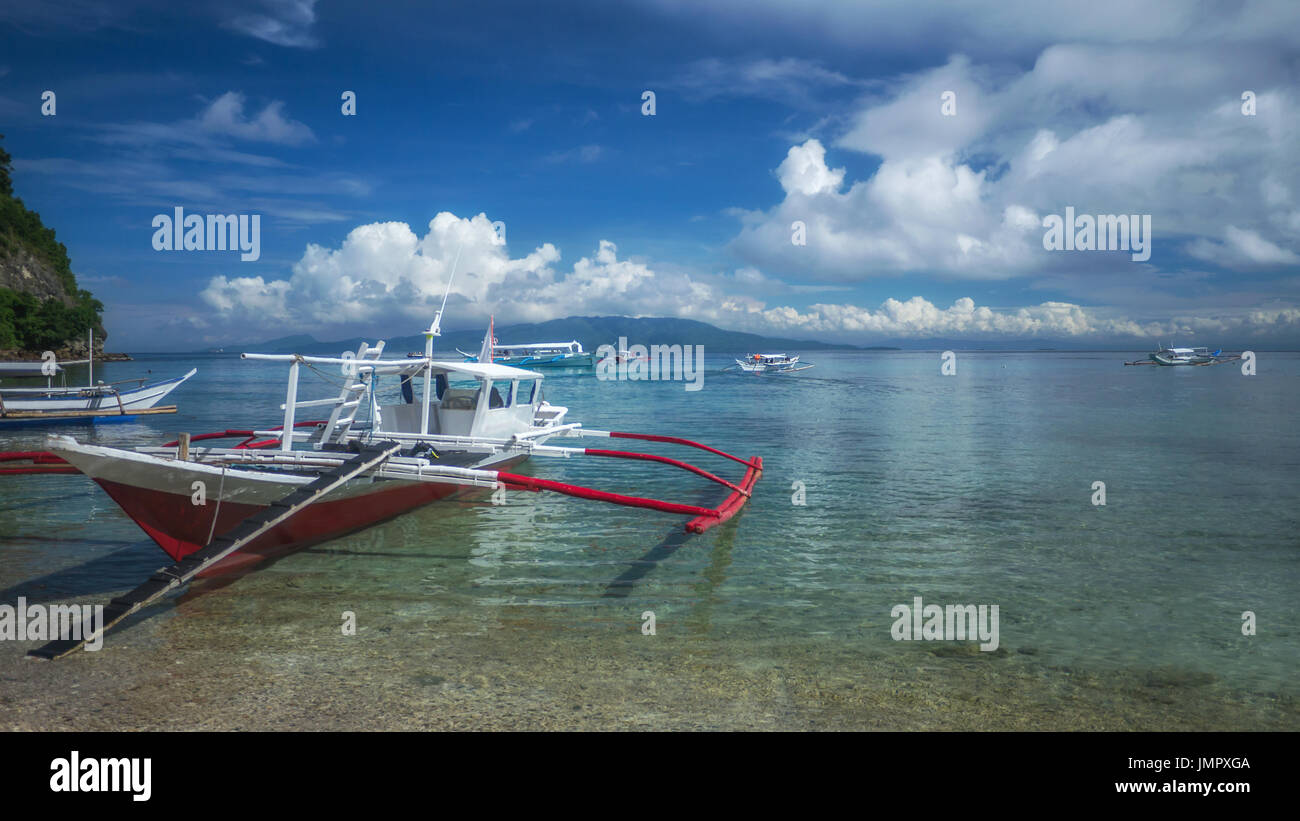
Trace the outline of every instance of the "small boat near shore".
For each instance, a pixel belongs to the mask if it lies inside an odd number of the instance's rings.
[[[249,568],[263,560],[373,526],[430,503],[509,491],[552,492],[583,499],[687,516],[686,532],[699,534],[730,519],[745,506],[762,471],[761,457],[744,458],[677,436],[587,429],[568,419],[568,408],[544,400],[541,373],[495,363],[434,360],[433,341],[439,334],[440,310],[425,335],[427,348],[420,358],[383,358],[385,343],[361,344],[354,358],[245,353],[242,359],[287,364],[289,369],[281,425],[188,436],[154,447],[115,448],[85,443],[68,436],[48,436],[45,451],[0,453],[1,474],[82,473],[96,482],[176,563],[106,607],[105,629],[195,577]],[[532,457],[595,457],[653,462],[685,471],[724,487],[728,494],[716,508],[622,494],[520,474],[515,468]],[[551,444],[581,438],[634,440],[691,447],[739,463],[746,470],[735,483],[687,462],[651,453]],[[303,371],[316,374],[339,390],[332,398],[299,400],[299,381]],[[52,642],[32,655],[58,659],[92,638]],[[386,380],[390,397],[396,380],[400,402],[383,402],[377,387]],[[298,411],[318,408],[324,419],[299,422]],[[492,354],[492,329],[490,324],[481,353],[484,360]],[[221,448],[207,443],[231,438],[241,441]]]
[[[159,382],[149,382],[139,379],[87,387],[45,388],[5,388],[0,391],[0,426],[16,423],[128,421],[138,416],[150,416],[161,413],[175,413],[175,405],[159,405],[160,401],[199,371],[192,369],[184,375]],[[136,385],[132,388],[122,388],[121,385]]]
[[[110,383],[94,382],[94,363],[92,359],[61,363],[68,366],[86,364],[89,369],[87,386],[53,386],[52,377],[63,369],[58,362],[16,363],[24,367],[10,369],[10,376],[46,376],[47,385],[43,387],[10,387],[0,384],[0,425],[48,422],[88,422],[131,419],[135,416],[176,412],[176,406],[157,406],[162,400],[196,373],[196,368],[177,378],[151,382],[143,378]],[[30,366],[36,366],[36,373],[30,373]],[[93,339],[89,350],[93,350]]]
[[[493,339],[492,363],[524,368],[555,368],[559,367],[574,368],[591,366],[594,360],[592,354],[583,350],[582,345],[577,341],[546,343],[532,343],[512,345],[499,345]],[[455,349],[464,357],[466,362],[480,362],[480,355]]]
[[[735,359],[735,365],[725,368],[730,369],[736,368],[743,372],[750,373],[790,373],[805,370],[814,366],[810,363],[801,364],[799,355],[790,356],[784,353],[773,353],[771,354],[748,354],[745,359]]]

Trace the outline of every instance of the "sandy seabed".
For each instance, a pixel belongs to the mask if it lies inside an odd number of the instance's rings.
[[[627,624],[614,626],[558,608],[506,607],[487,620],[479,610],[431,620],[416,612],[371,619],[361,609],[356,636],[343,636],[333,608],[268,621],[254,602],[219,593],[174,601],[109,633],[102,649],[48,662],[24,657],[32,642],[0,642],[0,727],[16,731],[232,730],[1298,730],[1300,710],[1293,694],[1236,691],[1211,674],[1166,670],[1090,672],[1038,664],[1032,649],[981,653],[972,645],[909,645],[890,652],[859,652],[828,640],[692,634],[699,625],[659,621],[655,635],[642,635],[631,612]]]

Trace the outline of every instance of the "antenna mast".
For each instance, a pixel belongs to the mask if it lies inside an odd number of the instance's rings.
[[[463,247],[463,242],[457,252],[450,274],[440,309],[438,310],[432,323],[429,329],[426,333],[426,336],[440,336],[440,323],[454,278],[454,276]]]
[[[430,404],[431,406],[433,340],[440,335],[440,323],[450,291],[463,246],[463,241],[458,249],[444,294],[441,307],[435,315],[430,327],[425,334],[426,340],[425,357],[428,361],[424,369],[423,391],[421,407],[421,420],[420,433],[427,434],[429,430]]]

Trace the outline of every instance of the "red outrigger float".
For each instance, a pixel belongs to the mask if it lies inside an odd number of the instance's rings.
[[[433,339],[439,335],[440,311],[426,335],[425,356],[383,360],[384,343],[362,345],[354,357],[243,354],[245,359],[289,362],[283,424],[263,430],[230,430],[182,438],[161,446],[121,449],[85,444],[66,436],[49,436],[46,451],[0,453],[0,474],[83,473],[96,481],[177,564],[162,570],[138,589],[113,602],[110,625],[196,576],[224,572],[363,529],[436,501],[464,498],[500,490],[540,491],[688,516],[686,531],[699,534],[732,518],[748,500],[762,471],[761,457],[745,459],[681,437],[587,429],[565,420],[568,410],[542,399],[542,374],[488,362],[472,363],[432,359]],[[687,471],[729,489],[727,497],[715,508],[621,494],[510,472],[531,456],[616,458],[654,462]],[[549,442],[577,438],[625,439],[692,447],[746,466],[744,476],[736,483],[682,460],[642,452],[556,445]],[[334,398],[298,401],[300,369],[342,368],[344,386]],[[398,378],[402,402],[382,404],[376,389],[382,376]],[[33,653],[54,659],[81,645],[55,642]],[[296,411],[308,407],[329,408],[328,419],[297,422]],[[243,440],[231,447],[212,447],[202,443],[239,437]],[[491,325],[483,345],[491,345]]]

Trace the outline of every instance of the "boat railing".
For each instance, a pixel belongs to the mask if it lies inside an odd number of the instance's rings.
[[[507,437],[464,436],[445,434],[423,434],[415,432],[395,432],[389,431],[375,432],[375,435],[383,438],[445,446],[449,449],[459,449],[492,452],[531,444],[531,440],[541,436],[569,436],[580,435],[581,423],[570,423],[563,425],[537,428]],[[317,430],[308,432],[297,430],[287,437],[283,428],[229,432],[231,436],[246,434],[251,437],[271,440],[309,443],[319,441],[321,437],[319,426],[324,426],[324,422],[297,423],[298,428],[316,426]],[[359,438],[373,431],[368,427],[361,427],[348,433],[348,438]]]

